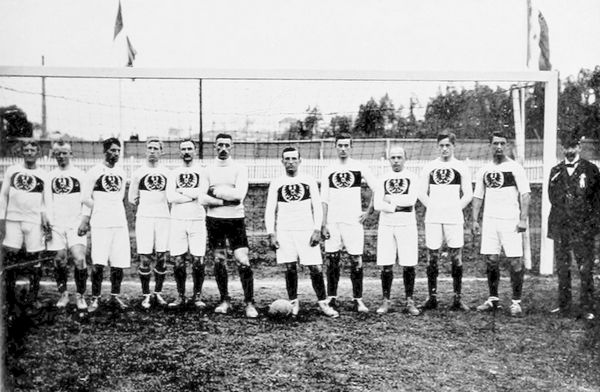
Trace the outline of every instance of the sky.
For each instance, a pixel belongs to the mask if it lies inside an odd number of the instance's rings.
[[[124,34],[128,35],[138,53],[134,67],[167,68],[379,70],[476,71],[518,71],[526,69],[526,0],[329,0],[193,1],[121,0],[125,30],[113,42],[113,33],[118,0],[0,0],[0,65],[40,65],[42,54],[47,66],[119,67],[125,64]],[[198,132],[198,87],[196,82],[84,81],[47,80],[48,127],[95,138],[120,131],[146,136],[163,132],[170,127]],[[377,99],[388,93],[396,105],[407,107],[411,98],[419,101],[418,110],[422,111],[430,97],[447,86],[433,83],[265,82],[227,82],[205,81],[203,88],[204,130],[232,127],[276,128],[278,121],[286,117],[302,118],[307,107],[317,105],[327,115],[356,113],[358,106],[372,96]],[[537,4],[549,26],[551,62],[562,77],[573,76],[582,68],[594,68],[600,61],[600,1],[596,0],[539,0]],[[31,120],[40,122],[40,81],[0,78],[0,105],[17,103],[26,110]]]

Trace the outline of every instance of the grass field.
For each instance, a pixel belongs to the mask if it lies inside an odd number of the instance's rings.
[[[523,317],[511,318],[507,313],[510,285],[507,279],[501,282],[501,294],[505,307],[496,314],[471,312],[463,313],[450,311],[451,280],[440,281],[440,309],[414,318],[403,313],[399,301],[403,288],[399,272],[393,286],[394,311],[384,316],[374,314],[380,299],[380,283],[372,266],[365,282],[365,299],[372,312],[361,316],[351,311],[349,275],[343,274],[340,289],[342,306],[340,319],[328,319],[317,311],[315,298],[306,275],[301,275],[299,287],[303,307],[297,319],[274,320],[266,316],[267,305],[275,299],[286,297],[283,277],[274,271],[257,273],[255,288],[260,319],[250,320],[243,318],[241,287],[237,278],[229,279],[235,308],[231,315],[214,315],[212,311],[218,299],[216,287],[212,278],[206,282],[204,296],[209,306],[204,314],[191,309],[176,311],[153,309],[145,313],[139,306],[139,284],[135,279],[124,283],[123,293],[133,308],[123,314],[105,305],[90,319],[80,319],[72,304],[66,311],[58,311],[50,305],[58,297],[51,282],[43,285],[42,296],[47,304],[39,313],[15,321],[11,330],[8,359],[9,370],[15,390],[30,391],[418,391],[600,391],[600,322],[555,316],[548,313],[555,303],[556,279],[529,276],[524,284]],[[469,306],[474,307],[487,297],[487,283],[481,279],[470,278],[465,282],[464,297]],[[421,303],[426,298],[426,281],[418,278],[415,298]],[[172,299],[176,288],[170,282],[164,290]]]

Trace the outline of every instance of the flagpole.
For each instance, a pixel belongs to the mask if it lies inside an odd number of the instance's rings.
[[[203,107],[202,109],[203,103],[203,89],[202,82],[203,84],[203,79],[198,79],[199,83],[199,159],[202,160],[203,158]]]
[[[123,139],[122,114],[122,80],[120,77],[118,80],[118,90],[119,112],[119,128],[118,138],[121,143],[120,159],[121,161],[124,156],[124,151],[125,147]]]

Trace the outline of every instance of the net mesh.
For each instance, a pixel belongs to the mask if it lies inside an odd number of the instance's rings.
[[[76,165],[86,170],[103,158],[101,139],[116,136],[124,141],[122,164],[129,175],[144,163],[145,139],[158,136],[164,143],[163,163],[172,168],[179,164],[179,140],[190,137],[201,145],[199,155],[204,162],[214,157],[213,142],[218,133],[232,134],[234,142],[233,156],[248,166],[251,182],[262,184],[283,173],[280,158],[281,150],[290,145],[298,147],[303,157],[302,170],[318,178],[324,168],[336,159],[334,135],[348,130],[354,138],[352,158],[365,161],[377,175],[388,169],[386,157],[390,144],[401,144],[407,152],[409,169],[418,174],[425,163],[439,156],[435,135],[446,128],[458,134],[455,155],[468,163],[473,175],[491,157],[487,136],[494,130],[504,130],[513,139],[515,130],[512,94],[517,86],[533,91],[533,87],[517,81],[500,83],[458,82],[339,81],[253,80],[136,79],[0,77],[0,110],[17,108],[27,116],[33,136],[41,141],[42,151],[41,165],[49,170],[55,165],[50,155],[53,139],[70,140]],[[524,164],[530,182],[540,184],[543,177],[543,123],[539,116],[527,121]],[[265,234],[261,217],[267,187],[257,185],[246,202],[250,215],[258,217],[249,222],[249,231],[259,237]],[[8,165],[18,159],[18,138],[7,136],[9,124],[3,120],[3,147],[0,151],[0,179]],[[533,257],[539,257],[540,203],[541,186],[537,185],[537,202],[532,205],[531,231]],[[366,229],[374,237],[377,222],[373,218]],[[543,108],[535,107],[543,117]],[[533,113],[527,107],[526,118]]]

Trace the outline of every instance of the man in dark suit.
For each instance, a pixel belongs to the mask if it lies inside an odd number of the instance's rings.
[[[592,163],[580,157],[581,148],[579,139],[575,137],[579,132],[575,129],[563,139],[562,143],[565,159],[551,169],[549,187],[549,195],[551,206],[548,224],[548,237],[554,240],[555,257],[559,282],[558,299],[558,308],[551,312],[567,314],[570,309],[572,300],[570,267],[572,258],[576,260],[580,274],[581,286],[581,306],[584,317],[589,320],[594,319],[593,298],[593,273],[594,259],[598,257],[597,239],[600,234],[600,173],[598,167]]]

